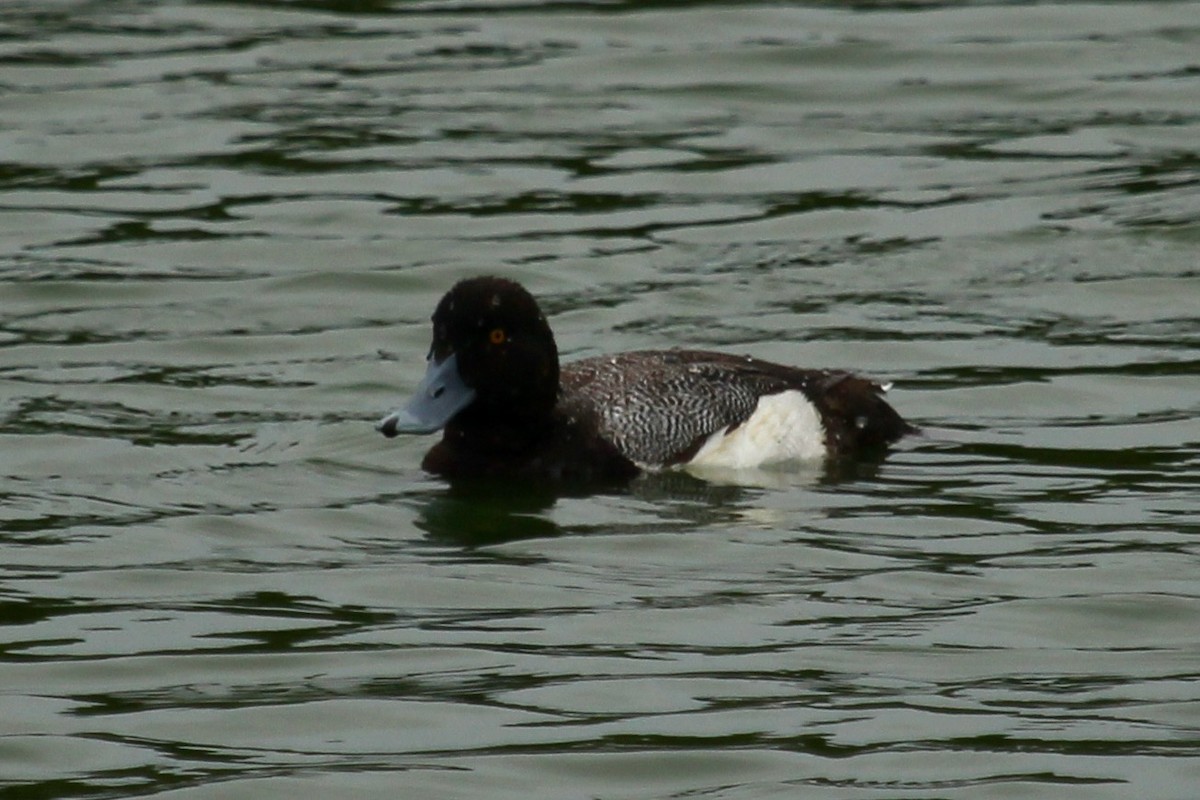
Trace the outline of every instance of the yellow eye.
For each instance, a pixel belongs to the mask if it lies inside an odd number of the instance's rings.
[[[498,345],[503,344],[506,340],[506,336],[505,331],[501,328],[494,328],[489,335],[489,341],[494,345]]]

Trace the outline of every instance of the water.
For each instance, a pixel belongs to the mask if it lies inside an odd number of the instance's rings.
[[[6,2],[0,25],[0,797],[1044,798],[1191,798],[1200,782],[1198,378],[1200,201],[1200,3],[764,5]],[[428,438],[382,440],[370,426],[420,379],[432,306],[454,279],[494,271],[522,280],[542,299],[567,358],[638,347],[709,346],[807,366],[847,366],[895,383],[894,404],[927,431],[877,465],[644,478],[625,492],[556,498],[508,487],[489,493],[453,491],[417,468]]]

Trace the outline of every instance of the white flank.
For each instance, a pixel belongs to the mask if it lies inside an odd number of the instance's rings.
[[[688,464],[739,469],[786,461],[821,459],[826,453],[825,432],[816,408],[800,391],[793,390],[760,398],[751,418],[731,432],[723,429],[712,434]]]

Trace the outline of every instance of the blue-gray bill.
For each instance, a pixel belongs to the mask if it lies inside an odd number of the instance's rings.
[[[404,407],[389,414],[378,423],[377,429],[389,438],[401,433],[418,434],[433,433],[442,428],[461,410],[470,404],[475,398],[475,391],[463,382],[457,366],[457,356],[453,354],[439,363],[430,358],[426,373],[411,399]]]

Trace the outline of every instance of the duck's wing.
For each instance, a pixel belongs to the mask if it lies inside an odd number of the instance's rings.
[[[644,467],[661,467],[688,462],[717,432],[731,433],[750,419],[762,398],[797,390],[815,407],[814,423],[820,428],[811,435],[823,437],[826,449],[833,451],[859,447],[877,439],[883,444],[899,436],[888,432],[903,421],[880,397],[881,386],[846,373],[821,370],[804,370],[746,357],[702,351],[641,351],[582,360],[564,365],[561,375],[560,409],[567,414],[595,421],[598,430],[629,458]],[[869,420],[860,426],[859,417]]]

